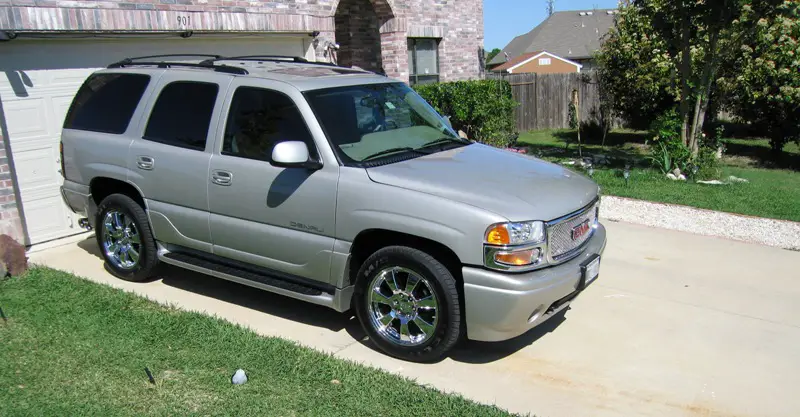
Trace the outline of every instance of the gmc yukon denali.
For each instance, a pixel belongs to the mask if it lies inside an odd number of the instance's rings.
[[[108,269],[123,280],[147,281],[162,262],[327,307],[342,313],[352,309],[371,340],[382,351],[405,360],[432,361],[441,358],[461,340],[500,341],[518,336],[564,310],[597,276],[607,234],[598,220],[599,187],[588,178],[548,162],[462,139],[442,116],[405,84],[368,71],[278,56],[209,57],[167,61],[164,56],[125,59],[93,74],[84,82],[67,113],[62,135],[63,198],[87,229],[93,229]]]

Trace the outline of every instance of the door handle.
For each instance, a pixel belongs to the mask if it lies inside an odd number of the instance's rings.
[[[212,182],[218,185],[227,186],[231,185],[232,181],[232,173],[227,171],[220,170],[216,170],[212,172],[211,178]]]
[[[154,167],[154,162],[155,162],[153,158],[148,156],[138,156],[137,159],[137,165],[140,169],[147,170],[152,170]]]

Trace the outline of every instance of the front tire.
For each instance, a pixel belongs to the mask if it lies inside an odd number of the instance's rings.
[[[391,246],[379,250],[369,257],[360,268],[356,284],[355,303],[356,313],[363,328],[378,348],[390,355],[401,359],[418,362],[430,362],[442,358],[458,343],[462,334],[462,312],[456,281],[450,271],[440,262],[428,254],[416,249],[400,246]]]
[[[157,265],[157,251],[155,241],[144,209],[131,198],[123,194],[111,194],[100,203],[95,224],[97,241],[103,257],[109,270],[117,277],[128,281],[139,282],[147,280],[152,276]]]

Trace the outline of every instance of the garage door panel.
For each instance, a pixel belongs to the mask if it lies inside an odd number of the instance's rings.
[[[27,231],[33,240],[34,235],[39,241],[43,241],[65,236],[65,231],[70,229],[71,222],[69,214],[66,210],[60,196],[52,196],[24,202]]]
[[[37,188],[49,188],[57,192],[62,182],[56,161],[58,161],[58,150],[53,146],[48,146],[35,149],[31,149],[23,151],[14,150],[14,160],[17,178],[17,183],[20,189],[24,191],[22,197],[23,203],[25,202],[29,193],[33,192]]]
[[[47,76],[47,85],[56,87],[65,86],[71,87],[76,85],[80,86],[83,82],[95,69],[74,69],[70,70],[59,70],[43,71]]]
[[[9,140],[12,146],[12,151],[15,143],[33,138],[48,137],[48,112],[46,108],[46,100],[42,98],[30,98],[26,100],[17,100],[3,103],[3,106],[6,118],[6,123],[9,135]]]
[[[53,125],[56,131],[54,133],[59,141],[61,136],[61,129],[72,101],[79,88],[75,88],[73,92],[66,94],[52,97],[51,102],[52,109]]]

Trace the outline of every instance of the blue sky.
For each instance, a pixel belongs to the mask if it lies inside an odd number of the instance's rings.
[[[529,31],[543,21],[547,16],[547,0],[484,0],[484,9],[485,49],[488,51],[494,48],[502,48],[514,37]],[[555,0],[555,11],[615,8],[617,5],[617,0]]]

